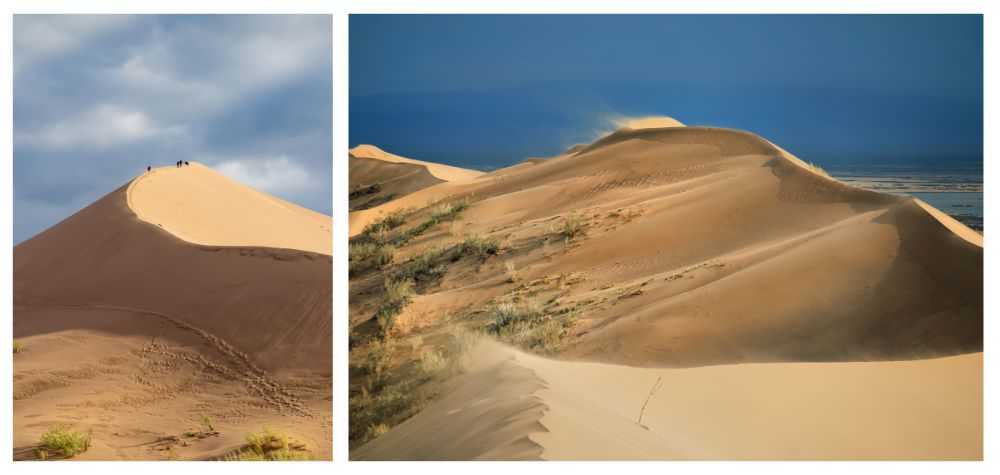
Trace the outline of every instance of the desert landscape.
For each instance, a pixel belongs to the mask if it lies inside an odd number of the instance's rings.
[[[151,169],[54,226],[14,247],[13,459],[17,460],[57,459],[92,460],[331,460],[331,218],[240,184],[197,162]]]
[[[531,159],[486,173],[399,157],[368,144],[350,150],[350,460],[636,460],[978,460],[983,458],[983,235],[917,198],[863,189],[844,183],[753,132],[715,127],[689,127],[670,117],[648,117],[628,122],[591,143],[573,146],[556,157]]]

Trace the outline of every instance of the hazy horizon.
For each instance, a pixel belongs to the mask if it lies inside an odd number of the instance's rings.
[[[481,169],[501,168],[532,156],[553,155],[576,143],[593,141],[618,116],[668,115],[685,123],[745,129],[763,136],[805,159],[829,168],[868,166],[982,169],[982,16],[976,15],[542,15],[537,16],[351,15],[351,65],[350,146],[367,142],[404,156]]]

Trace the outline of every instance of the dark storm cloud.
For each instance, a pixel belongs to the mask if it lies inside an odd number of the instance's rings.
[[[200,161],[253,186],[328,214],[330,210],[331,19],[327,16],[212,15],[208,16],[158,15],[135,16],[17,15],[14,22],[14,129],[15,243],[31,237],[129,180],[148,165],[165,165],[179,159]]]
[[[983,28],[982,15],[352,15],[350,19],[350,144],[371,143],[404,156],[479,168],[506,166],[528,157],[554,154],[577,142],[590,142],[622,116],[669,115],[689,124],[733,127],[757,132],[805,159],[830,167],[855,163],[959,163],[982,169]]]

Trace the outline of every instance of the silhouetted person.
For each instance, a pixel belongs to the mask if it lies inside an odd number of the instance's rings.
[[[150,172],[151,170],[151,166],[147,166],[147,172]]]

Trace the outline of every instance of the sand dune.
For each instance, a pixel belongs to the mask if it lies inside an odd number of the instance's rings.
[[[331,234],[329,217],[239,184],[203,165],[193,163],[182,168],[164,167],[142,175],[131,182],[127,191],[128,204],[139,219],[163,228],[175,236],[193,243],[214,246],[248,246],[296,249],[331,255]]]
[[[594,407],[573,407],[572,388],[589,388],[634,374],[648,388],[648,374],[667,375],[691,386],[686,394],[712,397],[702,411],[732,414],[731,424],[751,439],[752,427],[767,428],[745,402],[716,395],[710,374],[743,381],[766,377],[756,389],[764,401],[806,377],[801,371],[839,382],[838,391],[856,391],[881,379],[899,381],[900,391],[916,393],[923,386],[961,385],[947,396],[957,412],[939,415],[962,447],[943,442],[941,434],[903,428],[901,420],[934,407],[928,400],[879,417],[866,417],[898,403],[901,396],[883,384],[871,392],[871,407],[837,392],[816,402],[829,426],[823,434],[804,433],[799,421],[787,421],[789,433],[766,433],[753,440],[736,439],[727,447],[717,434],[697,434],[698,418],[671,429],[666,421],[645,423],[669,443],[659,444],[625,424],[605,435],[574,426],[564,434],[548,425],[550,445],[539,442],[552,458],[590,457],[571,450],[576,436],[582,447],[609,446],[599,457],[686,458],[976,458],[981,452],[981,427],[968,423],[982,414],[974,384],[981,384],[978,357],[925,359],[982,352],[982,240],[974,231],[916,199],[867,191],[838,182],[767,140],[742,130],[672,126],[624,128],[555,158],[494,171],[470,182],[437,184],[350,216],[351,234],[357,237],[365,225],[391,212],[411,209],[399,234],[429,217],[428,203],[466,199],[471,204],[458,221],[433,227],[396,250],[394,264],[383,271],[352,278],[350,319],[358,335],[370,327],[382,280],[415,257],[474,235],[501,243],[498,255],[476,262],[467,258],[445,263],[442,277],[418,284],[419,293],[401,312],[394,327],[397,338],[431,342],[456,325],[484,331],[497,301],[538,308],[544,321],[565,327],[545,348],[558,354],[567,373],[590,367],[581,361],[615,365],[589,385],[563,379],[546,360],[524,365],[564,402],[547,405],[578,410],[577,419]],[[494,457],[472,449],[446,454],[420,442],[429,434],[407,422],[351,454],[364,458]],[[461,426],[452,427],[445,417],[433,430],[450,432],[454,444],[480,436]],[[806,414],[806,392],[789,391],[781,400]],[[634,394],[599,394],[634,411]],[[518,449],[514,457],[544,457],[545,452]],[[511,434],[509,442],[522,448],[523,431]],[[661,370],[708,365],[727,365],[717,369]],[[635,443],[612,450],[618,436]],[[572,238],[563,233],[569,223],[577,223]],[[701,445],[685,445],[684,437],[696,438]],[[869,441],[869,449],[846,439]],[[790,445],[764,447],[764,441]]]
[[[426,167],[417,164],[389,162],[376,158],[359,157],[349,153],[349,180],[351,187],[349,198],[349,209],[353,211],[371,208],[444,181],[431,174]]]
[[[349,151],[352,156],[362,158],[378,159],[384,162],[410,164],[425,167],[430,174],[439,180],[453,182],[457,182],[473,180],[482,175],[483,172],[472,170],[441,164],[417,160],[403,157],[386,152],[373,145],[359,145]]]
[[[42,432],[54,423],[69,423],[94,433],[95,448],[79,457],[100,459],[209,458],[239,446],[247,432],[265,425],[291,433],[322,459],[330,456],[331,269],[329,219],[242,186],[200,166],[157,169],[116,190],[53,227],[14,248],[14,335],[27,349],[15,357],[15,447],[28,450]],[[187,430],[203,415],[213,418],[222,435],[201,441],[170,440]]]
[[[475,350],[477,360],[446,396],[391,431],[351,454],[353,460],[460,460],[535,459],[558,460],[838,460],[970,460],[982,458],[982,353],[919,361],[846,363],[784,363],[729,365],[684,369],[651,369],[602,364],[553,361],[491,344]]]

